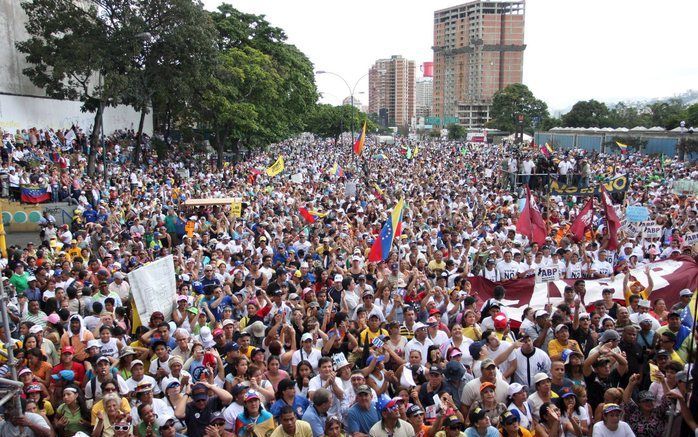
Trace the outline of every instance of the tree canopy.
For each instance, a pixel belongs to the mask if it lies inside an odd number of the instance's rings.
[[[546,103],[536,98],[526,85],[522,84],[512,84],[494,94],[491,110],[491,120],[487,126],[510,132],[515,131],[518,115],[522,114],[524,117],[524,130],[528,132],[532,132],[534,128],[534,124],[537,119],[540,123],[549,117],[548,107]]]

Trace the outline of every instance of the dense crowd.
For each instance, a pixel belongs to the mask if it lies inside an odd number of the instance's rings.
[[[76,207],[72,222],[62,225],[46,212],[35,242],[11,248],[1,262],[9,312],[9,332],[0,324],[4,355],[11,347],[15,362],[1,358],[0,377],[22,382],[19,401],[4,403],[0,436],[116,436],[361,437],[658,436],[695,431],[697,422],[690,410],[696,346],[694,327],[681,325],[694,291],[686,288],[672,301],[653,297],[653,261],[694,257],[698,251],[683,240],[696,230],[697,197],[672,193],[671,181],[698,178],[696,164],[638,154],[616,155],[557,150],[548,159],[534,147],[398,139],[395,145],[368,143],[361,157],[354,156],[349,145],[303,135],[218,169],[208,151],[174,143],[164,158],[149,150],[147,163],[132,167],[133,132],[112,134],[104,154],[99,151],[96,176],[87,177],[88,144],[83,132],[28,130],[4,134],[1,174],[3,194],[14,198],[23,181],[49,188],[53,200],[68,201]],[[602,210],[595,210],[587,237],[577,242],[568,232],[586,197],[542,195],[550,179],[577,186],[595,186],[620,175],[630,176],[629,189],[613,196],[618,205],[646,205],[662,236],[650,238],[620,230],[620,249],[608,250],[607,222]],[[177,288],[174,311],[138,321],[127,273],[169,254],[174,258]],[[534,277],[539,268],[554,265],[574,284],[543,308],[525,308],[523,320],[510,320],[506,281]],[[546,224],[546,244],[539,245],[516,231],[524,182],[534,187]],[[369,262],[369,250],[399,199],[406,202],[398,235],[387,259]],[[623,292],[605,289],[600,299],[588,299],[585,281],[623,276]],[[232,217],[228,205],[184,207],[186,199],[241,197],[241,217]],[[499,283],[491,296],[472,286],[473,276]],[[282,155],[285,169],[272,178],[263,171]],[[317,212],[310,220],[299,209]]]

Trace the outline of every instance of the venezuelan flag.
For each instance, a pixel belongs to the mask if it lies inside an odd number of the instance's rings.
[[[356,155],[360,156],[364,148],[365,140],[366,126],[366,122],[364,122],[362,130],[359,136],[355,142],[353,146],[353,150]]]
[[[691,300],[687,306],[682,310],[680,316],[682,324],[692,330],[694,322],[696,319],[695,309],[696,305],[696,301],[698,298],[698,293],[694,292]]]
[[[343,177],[344,175],[343,169],[335,162],[333,166],[329,171],[329,174],[335,176]]]
[[[551,157],[554,150],[553,149],[548,143],[544,143],[546,144],[540,146],[540,150],[541,152],[546,158],[550,158]]]
[[[404,199],[401,199],[393,209],[391,215],[386,222],[382,229],[380,234],[374,242],[369,254],[368,258],[370,262],[377,262],[385,260],[388,258],[393,242],[398,230],[401,228],[401,220],[404,208]]]
[[[618,146],[621,152],[621,154],[627,154],[628,145],[625,144],[618,141],[616,141],[616,143]]]
[[[315,223],[318,217],[319,218],[323,218],[328,215],[326,214],[328,213],[321,213],[317,211],[312,210],[308,210],[305,208],[299,208],[299,212],[302,217],[309,223]]]

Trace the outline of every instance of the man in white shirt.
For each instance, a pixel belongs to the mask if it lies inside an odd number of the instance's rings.
[[[519,269],[519,264],[513,260],[512,252],[510,250],[506,250],[503,255],[504,259],[498,262],[496,267],[499,273],[500,280],[504,281],[517,278],[518,273]]]
[[[613,267],[610,262],[606,261],[606,252],[602,250],[598,254],[598,259],[592,263],[591,272],[594,278],[607,278],[613,276]]]
[[[410,352],[413,350],[418,350],[421,354],[422,365],[426,365],[427,359],[427,353],[429,346],[433,345],[432,340],[428,338],[427,325],[420,322],[416,322],[413,327],[414,333],[414,338],[405,345],[405,360],[409,361]]]
[[[344,397],[343,383],[333,370],[333,365],[331,357],[322,357],[319,361],[319,373],[309,381],[308,392],[308,397],[312,398],[313,393],[317,390],[323,388],[329,390],[332,394],[332,405],[327,413],[330,415],[339,415],[340,413],[341,402]]]

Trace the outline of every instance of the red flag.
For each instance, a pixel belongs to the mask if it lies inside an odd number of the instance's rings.
[[[573,239],[577,242],[584,240],[586,229],[591,226],[593,215],[593,201],[594,197],[591,195],[588,201],[579,213],[570,227],[569,232],[573,235]]]
[[[316,219],[315,215],[310,214],[306,208],[299,208],[299,212],[302,217],[309,223],[315,223]]]
[[[606,225],[609,239],[607,247],[608,250],[617,250],[619,246],[617,238],[617,232],[621,225],[620,221],[613,207],[612,202],[603,184],[601,187],[601,198],[606,218]]]
[[[547,233],[545,222],[540,211],[534,203],[530,192],[530,188],[526,187],[527,193],[526,204],[517,222],[516,231],[525,236],[530,240],[540,245],[544,244]]]

